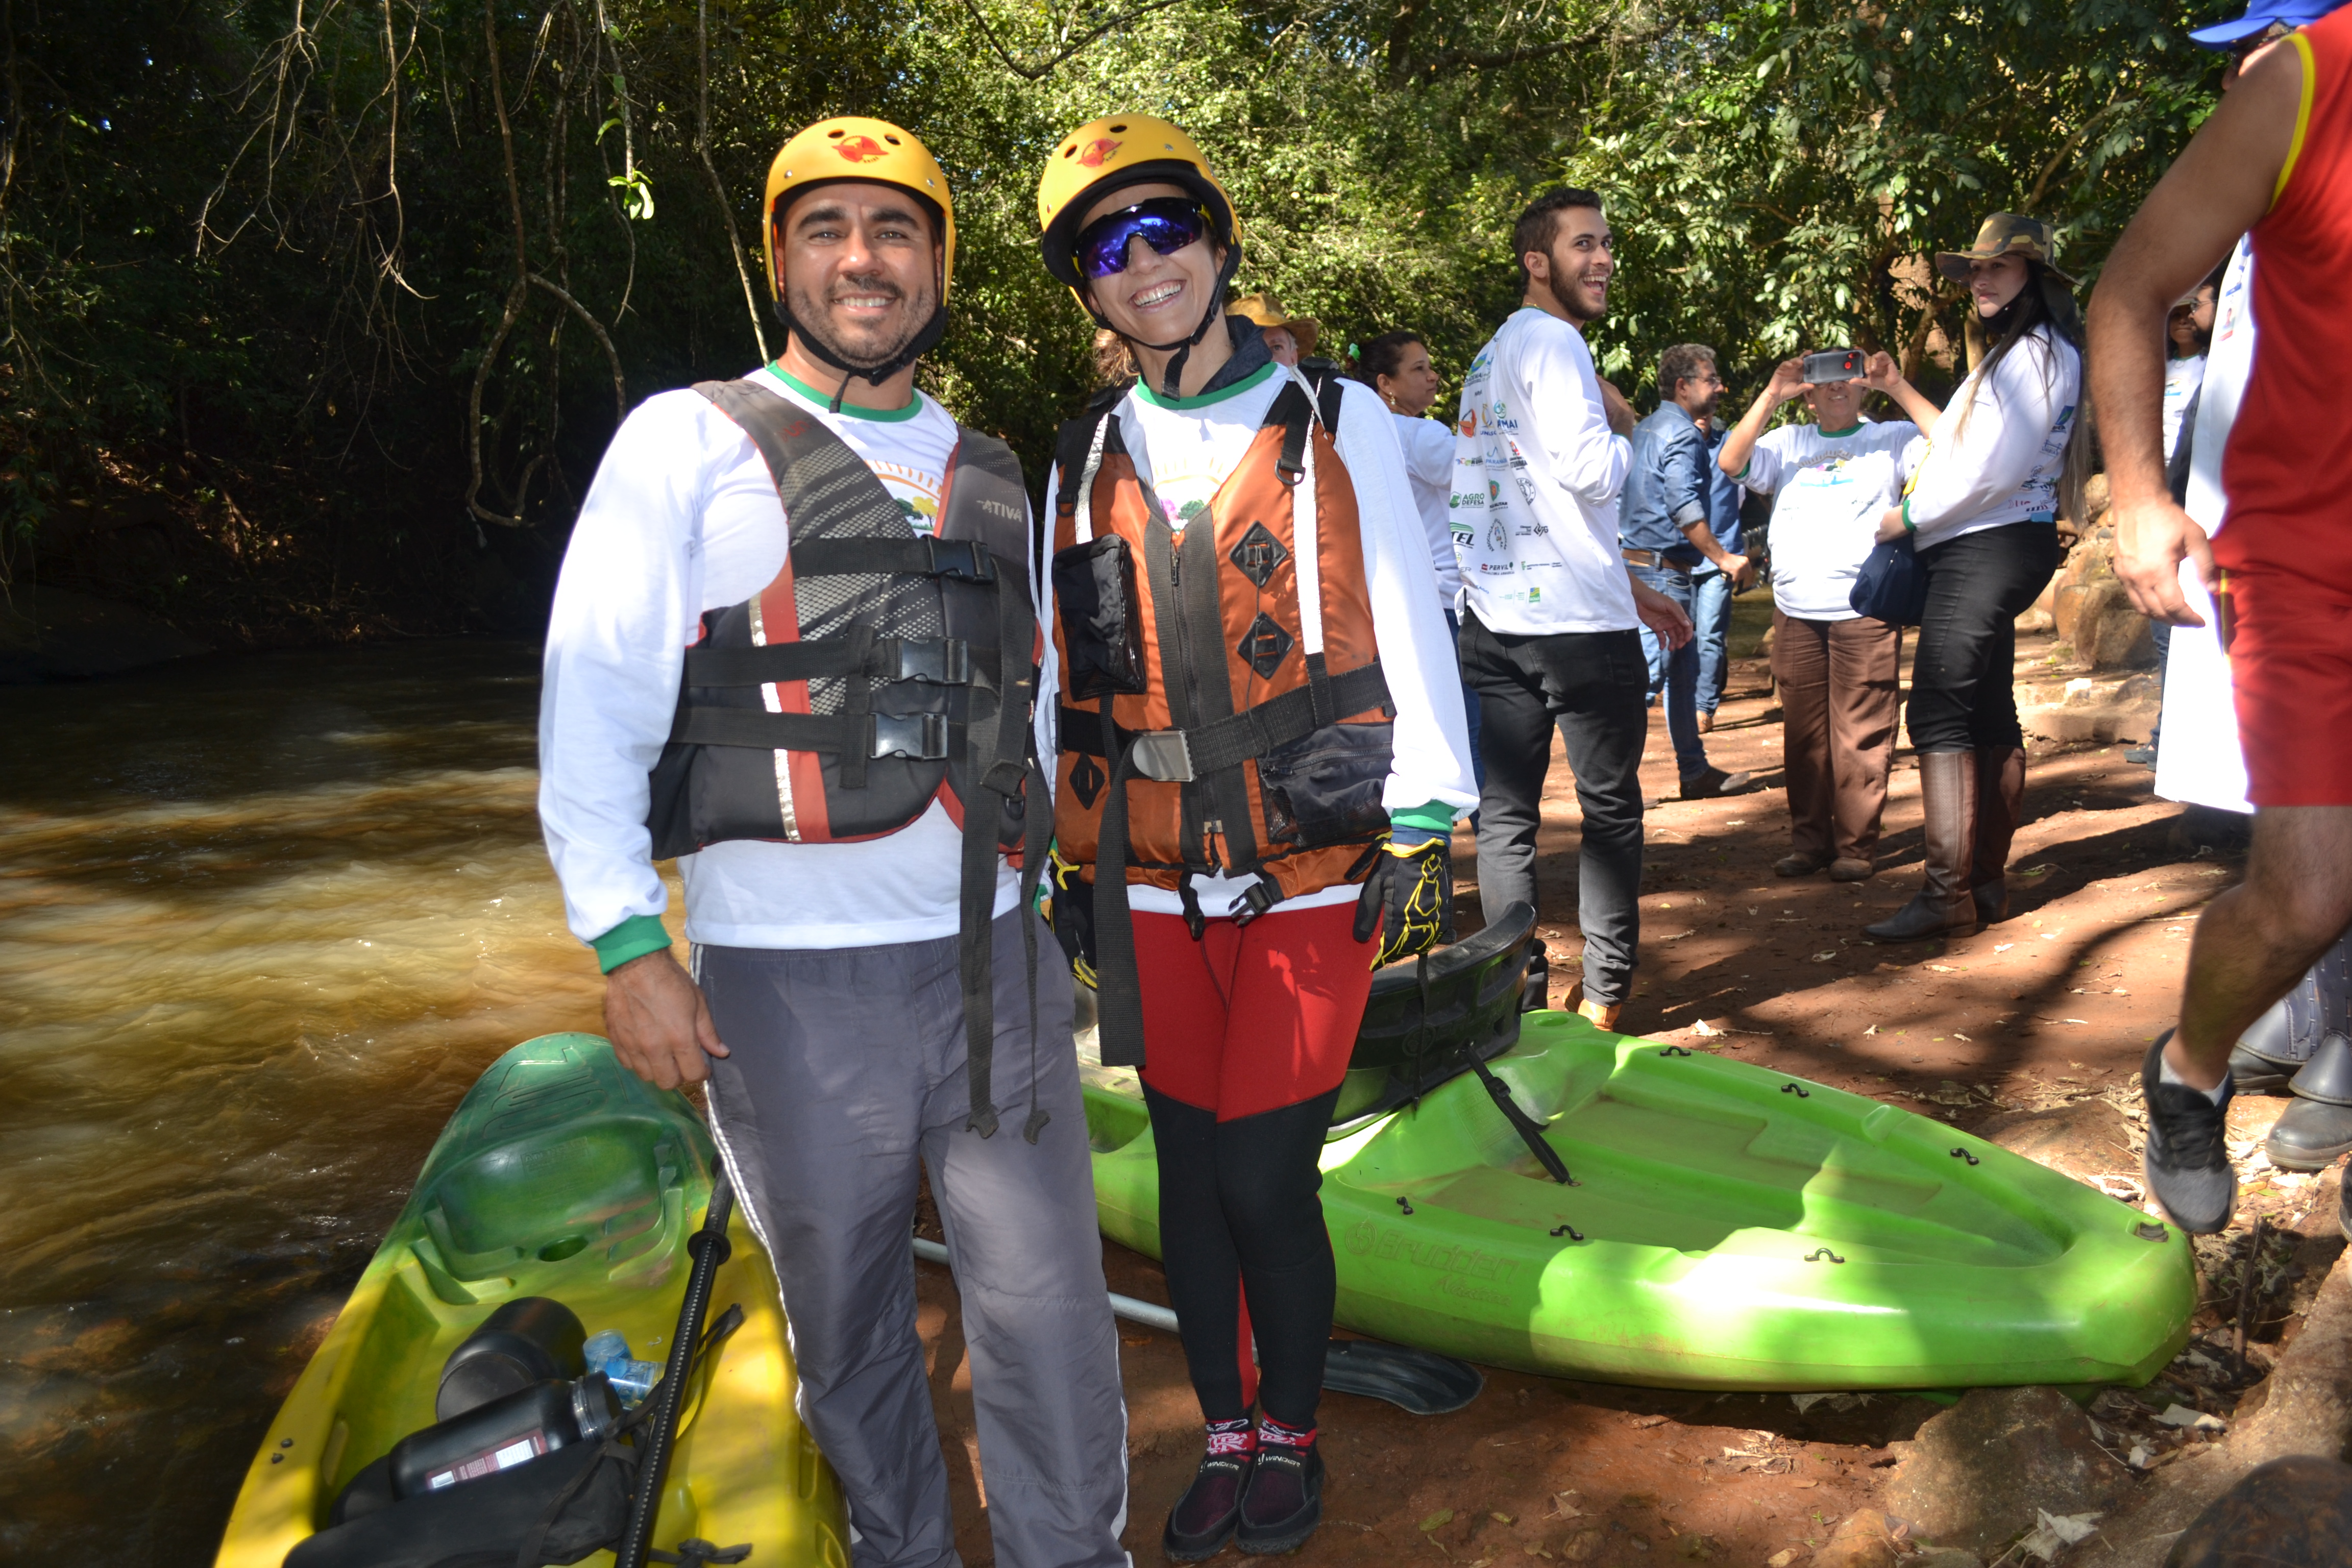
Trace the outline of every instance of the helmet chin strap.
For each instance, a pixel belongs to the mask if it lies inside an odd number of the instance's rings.
[[[930,351],[942,340],[949,322],[943,278],[939,280],[940,300],[929,321],[895,356],[874,365],[860,364],[839,354],[816,333],[797,321],[786,301],[779,296],[774,302],[775,311],[789,333],[799,340],[807,353],[845,374],[831,401],[830,411],[839,414],[850,383],[861,376],[877,387]]]
[[[1186,338],[1164,343],[1144,343],[1137,345],[1154,353],[1174,352],[1163,373],[1161,395],[1172,400],[1181,398],[1180,379],[1191,352],[1223,317],[1223,296],[1240,263],[1238,247],[1229,246],[1212,291],[1211,304],[1196,329]],[[1089,307],[1091,315],[1102,326],[1117,331],[1099,310]]]

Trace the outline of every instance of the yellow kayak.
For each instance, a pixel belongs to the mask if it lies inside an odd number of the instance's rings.
[[[681,1095],[655,1090],[621,1067],[603,1037],[568,1033],[528,1041],[502,1056],[466,1096],[426,1162],[413,1194],[270,1427],[240,1489],[216,1562],[218,1568],[280,1568],[289,1550],[324,1527],[339,1490],[404,1436],[432,1425],[443,1363],[502,1302],[528,1295],[556,1299],[591,1329],[621,1331],[636,1355],[658,1362],[667,1355],[690,1266],[686,1244],[710,1198],[714,1153],[707,1131]],[[796,1377],[776,1279],[738,1208],[730,1226],[731,1256],[715,1276],[710,1316],[739,1305],[745,1321],[697,1371],[651,1539],[663,1551],[693,1537],[724,1547],[749,1544],[762,1568],[847,1568],[846,1516],[833,1473],[795,1413]],[[613,1554],[601,1551],[583,1561],[608,1565]]]

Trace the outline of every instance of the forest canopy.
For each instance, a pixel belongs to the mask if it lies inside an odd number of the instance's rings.
[[[5,132],[0,146],[0,584],[79,584],[247,640],[487,625],[532,630],[573,511],[618,417],[653,392],[745,371],[779,346],[756,247],[766,164],[792,131],[831,112],[872,113],[922,135],[951,175],[961,236],[950,331],[921,378],[960,417],[1013,439],[1038,484],[1054,426],[1084,399],[1091,325],[1036,260],[1034,182],[1059,134],[1095,114],[1142,110],[1190,129],[1237,200],[1245,237],[1237,291],[1272,290],[1339,345],[1402,325],[1422,331],[1451,376],[1516,300],[1508,225],[1532,193],[1565,182],[1601,191],[1621,245],[1611,316],[1591,334],[1605,373],[1646,404],[1659,351],[1685,340],[1716,345],[1738,397],[1801,346],[1884,346],[1932,383],[1950,368],[1957,296],[1926,263],[1999,208],[2053,219],[2067,269],[2088,280],[2137,203],[2216,100],[2222,59],[2185,38],[2221,7],[2118,0],[1466,0],[1439,8],[1423,0],[871,0],[856,5],[691,0],[122,0],[108,6],[4,0]]]

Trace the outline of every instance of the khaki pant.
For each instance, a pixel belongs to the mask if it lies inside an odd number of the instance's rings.
[[[1783,711],[1786,785],[1792,821],[1792,846],[1797,854],[1868,859],[1878,839],[1893,752],[1898,709],[1899,628],[1869,617],[1831,621],[1791,617],[1775,607],[1771,664]]]

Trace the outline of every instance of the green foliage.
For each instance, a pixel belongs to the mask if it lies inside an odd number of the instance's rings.
[[[1090,323],[1035,258],[1034,179],[1063,131],[1098,113],[1140,109],[1191,129],[1235,196],[1245,232],[1240,283],[1320,318],[1333,347],[1402,325],[1424,333],[1442,372],[1457,372],[1518,297],[1507,229],[1531,194],[1565,180],[1603,191],[1621,247],[1612,315],[1592,335],[1604,366],[1631,392],[1673,342],[1710,342],[1740,387],[1796,349],[1849,341],[1924,359],[1957,330],[1926,261],[2000,207],[2056,220],[2069,268],[2086,276],[2214,99],[2220,58],[2186,43],[2187,2],[1654,0],[1466,0],[1440,13],[1422,0],[876,0],[852,8],[806,0],[124,0],[116,5],[12,12],[1,205],[0,577],[79,562],[56,524],[66,502],[128,484],[170,493],[205,540],[266,513],[278,592],[382,590],[391,619],[424,625],[506,595],[526,620],[620,408],[659,390],[747,369],[775,335],[758,259],[759,198],[768,159],[792,131],[827,112],[877,113],[922,134],[951,174],[962,236],[951,333],[921,374],[960,416],[1012,438],[1040,481],[1053,431],[1087,390]]]

